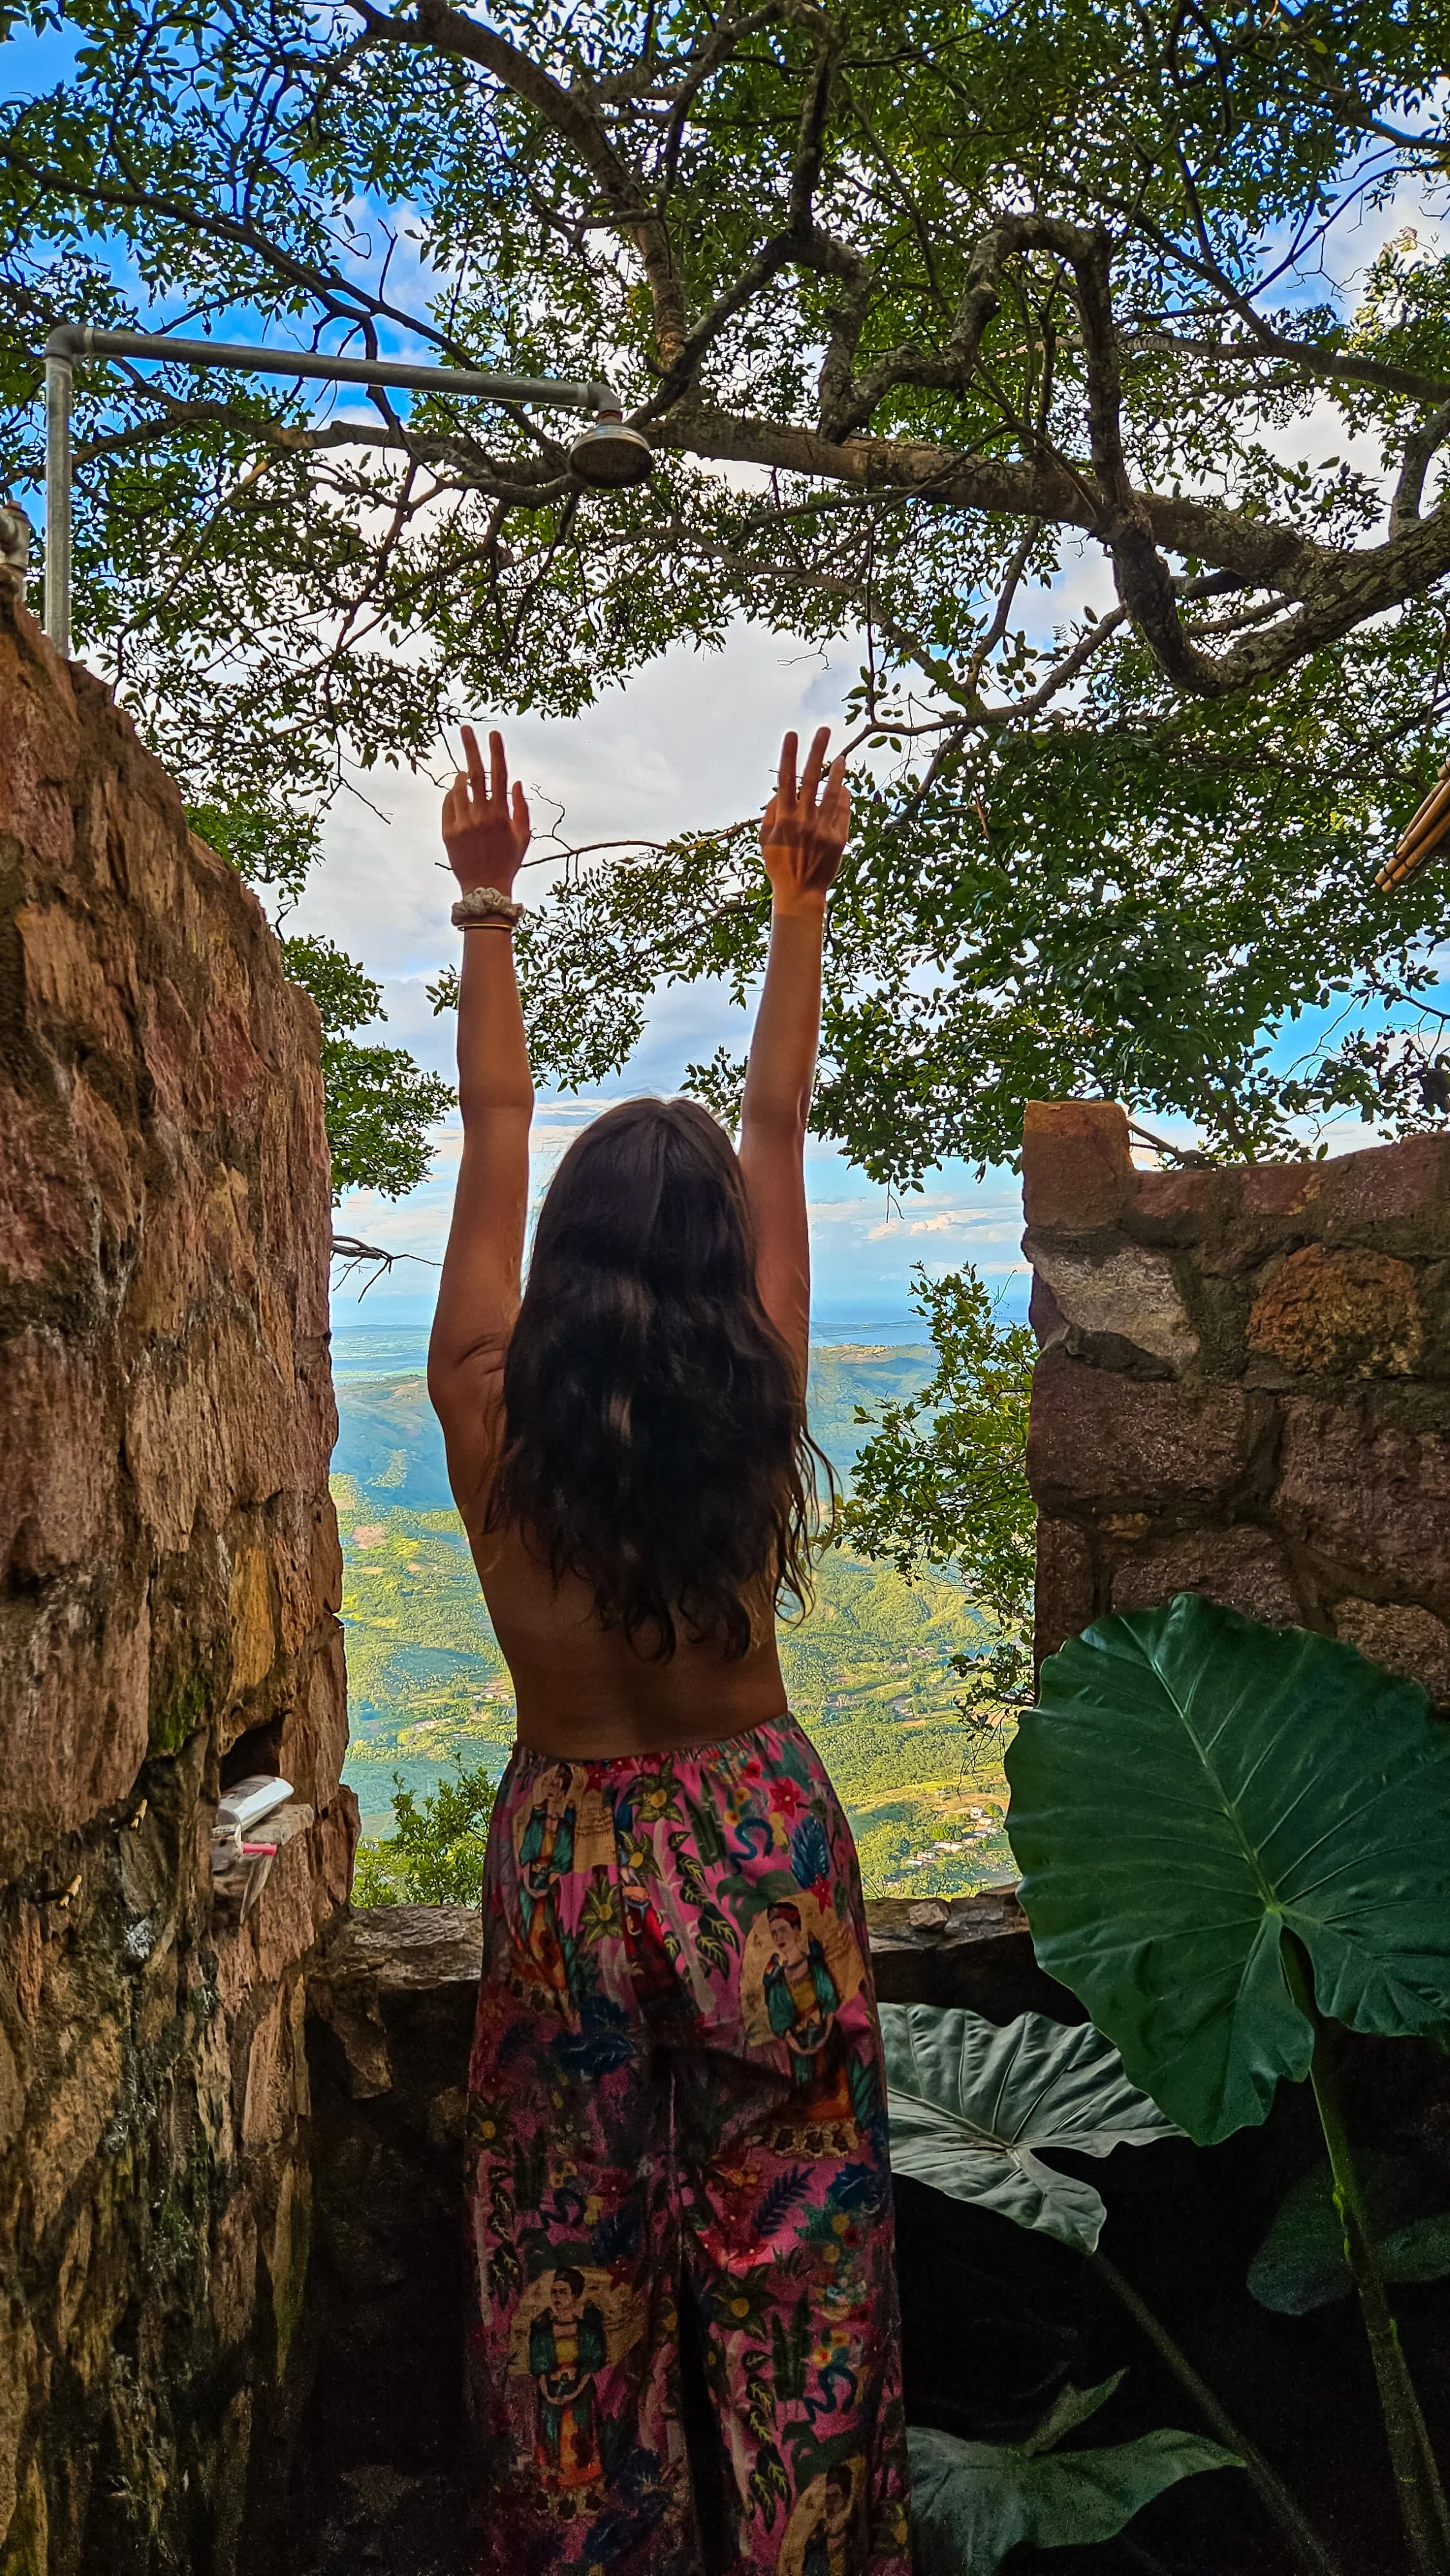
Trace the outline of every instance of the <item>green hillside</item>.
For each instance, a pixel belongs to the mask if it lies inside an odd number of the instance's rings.
[[[448,1500],[440,1437],[420,1376],[401,1375],[339,1384],[340,1431],[333,1482],[345,1557],[343,1607],[353,1736],[346,1767],[370,1832],[390,1831],[394,1772],[416,1793],[428,1790],[456,1756],[502,1767],[514,1733],[514,1701],[459,1521]],[[830,1549],[819,1566],[817,1603],[804,1621],[781,1626],[781,1657],[790,1699],[822,1753],[855,1828],[868,1894],[952,1894],[1012,1873],[1000,1825],[1005,1796],[998,1751],[959,1721],[950,1657],[973,1643],[980,1625],[960,1586],[934,1578],[909,1586],[891,1571]],[[895,1349],[817,1351],[811,1372],[814,1433],[843,1475],[863,1434],[853,1412],[910,1392],[926,1375],[926,1351]]]
[[[442,1437],[420,1371],[412,1368],[364,1378],[343,1377],[337,1386],[341,1427],[332,1463],[335,1473],[351,1477],[378,1501],[424,1510],[452,1509]],[[928,1376],[932,1352],[925,1346],[818,1348],[812,1355],[808,1397],[812,1433],[841,1476],[848,1473],[863,1432],[853,1417],[858,1406],[874,1409],[912,1394]]]

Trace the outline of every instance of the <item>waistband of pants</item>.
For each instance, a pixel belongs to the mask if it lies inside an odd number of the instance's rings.
[[[534,1783],[551,1773],[567,1771],[573,1780],[584,1779],[590,1787],[621,1784],[636,1777],[671,1769],[699,1767],[727,1777],[766,1757],[786,1739],[810,1745],[798,1720],[788,1710],[745,1731],[716,1740],[675,1745],[611,1757],[584,1760],[515,1743],[499,1786],[500,1794]]]

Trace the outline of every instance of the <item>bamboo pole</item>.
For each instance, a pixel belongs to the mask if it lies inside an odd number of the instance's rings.
[[[1414,813],[1401,835],[1391,858],[1378,869],[1373,882],[1377,890],[1386,891],[1407,883],[1450,831],[1450,764],[1446,764],[1436,784]]]

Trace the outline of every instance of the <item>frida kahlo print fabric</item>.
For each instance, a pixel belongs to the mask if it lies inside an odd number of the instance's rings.
[[[639,2576],[778,2569],[780,2576],[908,2576],[909,2541],[884,2081],[856,1857],[848,1825],[808,1738],[789,1717],[716,1745],[622,1760],[566,1763],[516,1749],[491,1817],[484,1887],[484,1962],[470,2080],[469,2185],[480,2300],[468,2360],[478,2463],[479,2576],[539,2576],[557,2567]],[[686,2450],[680,2365],[681,2301],[688,2299],[709,2402],[710,2428]]]

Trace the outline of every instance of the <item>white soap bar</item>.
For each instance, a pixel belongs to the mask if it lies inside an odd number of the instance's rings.
[[[283,1778],[266,1775],[255,1775],[234,1784],[223,1792],[218,1808],[217,1825],[237,1828],[244,1834],[292,1798],[292,1784]]]

